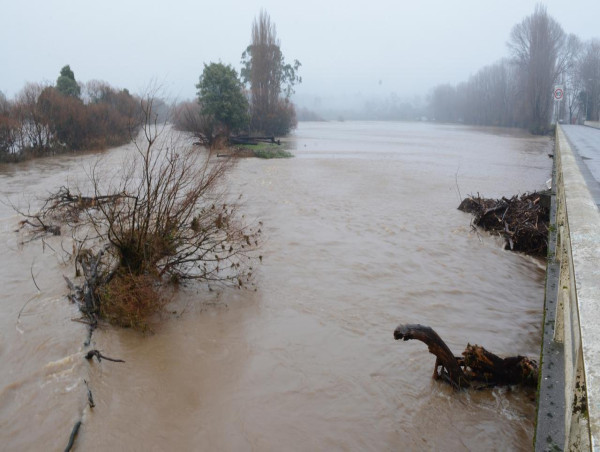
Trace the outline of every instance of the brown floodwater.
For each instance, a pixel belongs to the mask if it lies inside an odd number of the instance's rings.
[[[263,263],[257,267],[256,291],[189,286],[180,289],[149,335],[105,326],[93,333],[93,347],[126,363],[90,362],[83,360],[86,326],[71,320],[78,317],[78,308],[67,301],[63,275],[73,276],[72,264],[63,260],[61,246],[69,249],[68,237],[54,237],[20,246],[25,237],[15,232],[19,218],[6,200],[24,209],[60,185],[82,181],[98,155],[63,156],[0,167],[0,251],[2,255],[0,323],[0,450],[64,450],[74,423],[84,420],[76,442],[77,450],[95,451],[116,450],[254,450],[258,451],[367,450],[530,450],[534,428],[534,392],[515,388],[457,392],[431,378],[434,360],[422,342],[394,342],[393,329],[400,323],[421,323],[434,327],[457,355],[470,341],[499,354],[539,356],[542,318],[544,262],[503,250],[501,241],[470,229],[470,216],[456,210],[460,196],[478,192],[491,198],[544,188],[551,171],[551,140],[514,131],[414,123],[370,122],[301,123],[290,142],[296,158],[277,160],[242,159],[228,179],[230,193],[242,193],[247,219],[264,222]],[[132,147],[126,146],[102,153],[102,163],[115,168]],[[96,407],[88,408],[85,379],[92,391]]]

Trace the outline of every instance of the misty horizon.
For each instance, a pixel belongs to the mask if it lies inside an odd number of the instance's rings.
[[[9,99],[17,94],[27,82],[45,82],[53,84],[61,67],[69,63],[79,82],[100,80],[132,92],[142,92],[152,83],[160,83],[167,97],[182,100],[195,99],[198,79],[205,63],[221,61],[239,70],[241,55],[249,43],[251,22],[263,7],[276,25],[283,53],[288,61],[300,60],[302,83],[296,86],[292,99],[298,106],[319,111],[351,111],[364,109],[366,103],[384,103],[392,96],[398,101],[418,107],[424,105],[433,88],[439,84],[455,84],[465,81],[480,69],[508,56],[506,43],[512,27],[532,12],[537,2],[510,1],[495,5],[468,0],[457,4],[438,1],[394,4],[375,1],[368,10],[363,6],[337,2],[323,4],[310,1],[299,5],[282,5],[276,2],[263,3],[226,1],[210,8],[178,2],[170,4],[129,2],[125,4],[110,1],[91,11],[81,7],[79,3],[67,1],[52,5],[39,1],[5,5],[5,17],[10,18],[0,32],[5,64],[0,89]],[[595,37],[597,32],[595,18],[600,17],[600,3],[588,0],[575,2],[545,1],[549,14],[561,24],[566,33],[576,33],[583,41]]]

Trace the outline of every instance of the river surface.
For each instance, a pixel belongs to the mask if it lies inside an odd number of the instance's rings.
[[[180,289],[149,335],[105,326],[93,333],[93,347],[126,363],[90,362],[83,360],[86,326],[73,321],[79,310],[66,299],[67,290],[61,275],[73,276],[73,264],[64,261],[61,246],[69,250],[68,236],[19,245],[26,236],[16,233],[19,217],[7,203],[7,199],[24,210],[60,185],[83,180],[98,155],[65,156],[0,167],[0,251],[2,255],[0,321],[0,450],[64,450],[74,423],[84,420],[76,441],[76,450],[205,451],[426,450],[531,450],[535,414],[534,391],[515,389],[454,392],[448,385],[432,380],[434,358],[420,341],[394,342],[393,330],[400,322],[431,325],[458,355],[468,342],[480,344],[497,354],[539,356],[543,300],[544,262],[502,250],[501,241],[470,229],[471,216],[456,210],[460,197],[474,192],[491,198],[543,189],[551,171],[551,140],[513,131],[415,123],[371,122],[301,123],[289,143],[296,158],[276,160],[242,159],[229,177],[230,192],[243,194],[245,216],[264,222],[263,261],[257,270],[257,290],[210,289],[199,285]],[[116,167],[131,145],[102,153],[103,162]],[[85,380],[93,394],[96,407],[89,409]]]

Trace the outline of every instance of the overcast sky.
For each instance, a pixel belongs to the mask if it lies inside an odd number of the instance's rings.
[[[296,89],[299,100],[385,95],[394,92],[402,97],[425,96],[434,85],[445,82],[456,83],[466,79],[480,68],[508,55],[506,44],[511,28],[534,11],[536,0],[401,0],[379,1],[300,0],[295,2],[242,0],[100,0],[0,0],[2,16],[0,31],[0,88],[10,99],[29,81],[54,83],[62,66],[69,63],[78,81],[103,80],[114,86],[139,93],[153,80],[161,82],[170,97],[192,99],[204,63],[215,61],[231,64],[239,70],[240,55],[249,43],[252,20],[263,7],[276,25],[284,54],[288,61],[301,60],[303,84]],[[600,0],[548,0],[542,2],[567,33],[574,33],[584,40],[600,36]]]

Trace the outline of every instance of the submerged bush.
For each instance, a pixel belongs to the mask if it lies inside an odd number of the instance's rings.
[[[146,330],[148,326],[148,319],[162,309],[166,301],[160,292],[160,288],[154,278],[148,275],[135,275],[127,272],[119,271],[107,284],[101,287],[98,294],[99,302],[99,313],[101,317],[113,324],[123,327],[130,327],[141,330]]]
[[[89,315],[102,317],[117,325],[144,328],[148,317],[160,310],[164,304],[161,287],[189,280],[240,287],[252,284],[253,263],[260,233],[259,224],[253,227],[246,224],[238,214],[238,203],[231,200],[223,186],[223,179],[235,160],[220,158],[179,143],[166,126],[153,121],[153,97],[142,101],[143,129],[132,153],[114,175],[96,165],[89,174],[92,194],[88,196],[81,192],[64,186],[48,199],[42,212],[35,217],[44,228],[49,219],[67,219],[74,229],[77,250],[91,249],[92,258],[80,259],[81,250],[75,260],[82,263],[88,295],[83,295]]]

